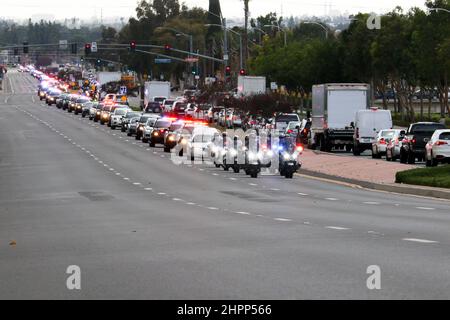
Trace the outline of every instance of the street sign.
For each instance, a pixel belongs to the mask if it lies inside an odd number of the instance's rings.
[[[91,47],[91,52],[96,52],[98,51],[97,42],[92,42]]]
[[[223,60],[228,61],[229,59],[229,54],[228,56],[227,54],[223,56]]]
[[[278,90],[278,86],[276,82],[271,82],[271,90]]]
[[[169,64],[173,61],[170,59],[156,58],[154,62],[156,63],[154,64]]]
[[[60,40],[59,42],[59,46],[60,50],[67,50],[68,46],[68,41],[66,40]]]

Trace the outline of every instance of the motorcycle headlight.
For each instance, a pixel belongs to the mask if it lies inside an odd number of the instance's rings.
[[[291,160],[291,155],[286,152],[283,154],[284,161],[285,160],[286,161]]]
[[[267,154],[269,157],[273,157],[274,154],[273,151],[272,152],[271,150],[267,152]]]
[[[248,155],[249,160],[250,160],[252,161],[257,159],[257,154],[253,152],[249,152]]]
[[[233,157],[236,157],[238,154],[236,150],[235,149],[231,149],[230,151],[230,155]]]

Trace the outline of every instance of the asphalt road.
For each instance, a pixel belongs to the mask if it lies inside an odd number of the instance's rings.
[[[36,81],[28,75],[9,72],[7,89],[0,95],[0,298],[61,299],[293,299],[446,299],[450,298],[450,202],[369,191],[298,176],[290,181],[277,176],[263,176],[253,179],[204,165],[176,166],[160,148],[153,149],[123,134],[40,102],[35,93]],[[68,290],[66,286],[66,270],[71,264],[81,267],[81,290]],[[381,268],[381,290],[368,290],[366,268],[375,264]]]

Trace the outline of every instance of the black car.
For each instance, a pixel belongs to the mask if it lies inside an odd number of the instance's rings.
[[[121,132],[126,132],[130,123],[131,119],[142,116],[140,112],[136,112],[130,111],[131,112],[127,112],[125,116],[123,117],[121,125]]]
[[[405,137],[402,142],[402,145],[400,151],[400,162],[402,163],[415,164],[415,160],[422,161],[425,159],[425,146],[429,141],[436,130],[446,129],[444,124],[429,122],[418,122],[410,125]]]
[[[187,125],[182,121],[176,121],[171,124],[171,125],[169,129],[165,134],[164,139],[164,151],[166,152],[170,152],[170,150],[174,148],[177,144],[177,133],[185,127]]]
[[[51,92],[50,90],[46,96],[46,102],[49,106],[50,105],[56,104],[56,100],[61,94],[61,92],[56,90],[52,90]]]
[[[150,141],[149,143],[150,147],[155,147],[156,144],[164,144],[164,138],[166,133],[170,128],[173,122],[167,119],[160,119],[156,121],[156,122],[150,136]]]
[[[77,115],[83,111],[83,104],[90,102],[90,99],[85,97],[80,97],[82,98],[78,98],[75,102],[74,110],[75,115]]]
[[[67,99],[68,95],[69,94],[63,93],[56,99],[56,106],[59,110],[60,109],[63,107],[64,100]]]

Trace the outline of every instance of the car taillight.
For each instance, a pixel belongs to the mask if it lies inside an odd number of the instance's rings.
[[[409,141],[413,144],[417,143],[416,142],[416,139],[412,139]]]
[[[438,146],[447,145],[449,144],[445,141],[438,140],[440,141],[436,141],[434,145]]]
[[[294,131],[290,129],[286,132],[289,134],[290,134]]]

